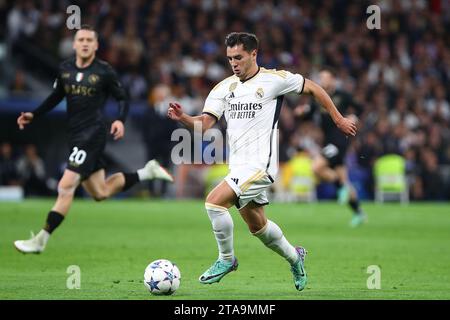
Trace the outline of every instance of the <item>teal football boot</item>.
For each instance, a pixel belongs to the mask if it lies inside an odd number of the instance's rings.
[[[219,281],[227,274],[232,271],[237,270],[238,266],[238,260],[234,257],[232,262],[222,260],[218,260],[207,270],[199,277],[199,281],[203,284],[211,284]]]
[[[367,222],[367,216],[365,213],[361,212],[359,213],[353,214],[353,216],[350,223],[350,226],[354,228],[359,226]]]
[[[302,247],[296,247],[297,255],[298,253],[298,258],[296,262],[295,263],[291,265],[291,273],[292,271],[295,286],[298,291],[302,291],[306,286],[307,282],[307,276],[306,271],[304,267],[305,258],[307,253],[306,249]]]

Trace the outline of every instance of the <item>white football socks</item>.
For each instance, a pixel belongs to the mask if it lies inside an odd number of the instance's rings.
[[[150,180],[152,178],[150,174],[148,169],[145,166],[144,168],[138,169],[137,172],[139,180],[139,181]]]
[[[212,224],[214,234],[218,245],[219,253],[219,259],[225,261],[232,262],[234,257],[233,238],[233,230],[234,226],[233,221],[229,212],[227,208],[208,203],[205,203],[205,207],[209,217]]]
[[[257,237],[269,248],[277,253],[283,257],[291,264],[295,263],[298,259],[298,255],[294,247],[287,241],[278,225],[268,219],[266,226],[262,228],[262,229],[252,234]]]

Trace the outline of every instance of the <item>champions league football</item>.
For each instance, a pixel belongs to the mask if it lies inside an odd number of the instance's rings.
[[[168,260],[163,259],[159,259],[152,262],[146,267],[144,274],[144,284],[151,294],[156,295],[171,295],[179,288],[181,279],[181,274],[179,269],[177,265]]]

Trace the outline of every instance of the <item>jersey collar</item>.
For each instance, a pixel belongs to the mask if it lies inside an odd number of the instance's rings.
[[[240,80],[241,84],[242,83],[246,82],[252,79],[257,75],[259,74],[261,68],[262,67],[258,66],[258,69],[256,73],[252,76],[244,80]]]
[[[97,57],[95,57],[89,65],[85,67],[81,68],[77,66],[76,61],[76,56],[74,59],[74,64],[75,68],[79,71],[87,70],[88,69],[92,66],[93,66],[97,59]]]

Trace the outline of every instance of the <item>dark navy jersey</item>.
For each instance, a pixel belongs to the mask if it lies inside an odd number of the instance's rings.
[[[95,58],[91,64],[84,68],[77,67],[74,58],[61,62],[57,77],[54,83],[54,87],[53,91],[50,95],[33,113],[36,118],[52,109],[65,97],[67,102],[67,110],[69,134],[74,135],[80,134],[89,127],[105,127],[105,121],[103,113],[103,108],[109,95],[111,95],[118,101],[119,107],[119,115],[118,119],[124,122],[128,111],[128,104],[126,92],[120,83],[117,74],[108,63],[99,59]]]
[[[339,130],[329,114],[326,109],[322,107],[314,101],[311,110],[313,119],[319,124],[324,133],[326,143],[331,143],[335,144],[339,146],[347,144],[348,140],[344,133]],[[359,117],[362,112],[362,108],[358,103],[354,102],[350,94],[344,91],[338,90],[334,90],[336,91],[330,95],[330,97],[337,108],[343,116],[353,114]]]

